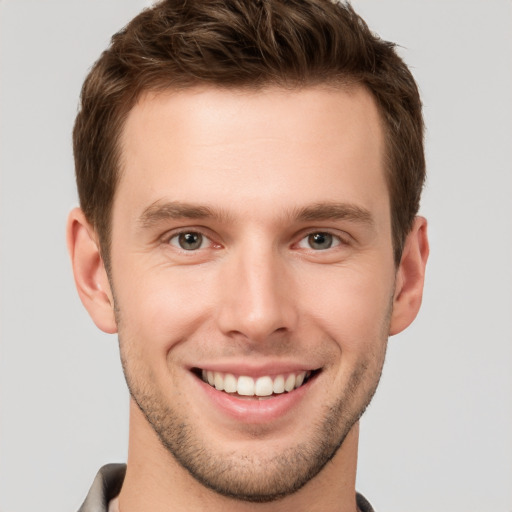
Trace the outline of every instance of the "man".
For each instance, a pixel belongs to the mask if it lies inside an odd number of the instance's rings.
[[[131,396],[128,464],[102,468],[81,511],[226,511],[340,511],[373,510],[355,488],[359,419],[375,392],[383,365],[388,337],[408,327],[420,308],[428,246],[425,219],[416,216],[425,173],[421,104],[413,78],[390,44],[375,37],[349,5],[322,0],[296,1],[172,1],[163,2],[139,15],[114,38],[86,78],[74,131],[76,171],[81,208],[71,211],[68,224],[68,241],[78,293],[98,328],[118,335],[122,363]]]

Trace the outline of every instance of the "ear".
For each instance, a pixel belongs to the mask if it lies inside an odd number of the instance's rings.
[[[67,226],[67,241],[68,249],[71,259],[75,282],[81,301],[89,313],[96,326],[105,332],[111,334],[117,332],[117,326],[115,321],[113,296],[99,248],[99,241],[96,233],[85,217],[81,209],[75,208],[69,214]]]
[[[421,305],[424,283],[425,269],[429,253],[429,247],[427,233],[427,220],[422,217],[416,217],[412,228],[405,241],[402,257],[396,275],[393,309],[390,326],[390,335],[397,334],[409,326],[415,318]]]

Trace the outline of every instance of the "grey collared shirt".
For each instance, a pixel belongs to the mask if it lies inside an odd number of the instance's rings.
[[[123,483],[126,471],[126,464],[109,464],[102,467],[97,474],[86,498],[78,512],[108,512],[109,502],[119,494]]]

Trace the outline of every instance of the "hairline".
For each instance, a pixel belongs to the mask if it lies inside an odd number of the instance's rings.
[[[342,90],[349,92],[359,88],[366,90],[374,102],[377,109],[379,122],[383,137],[382,168],[388,194],[389,211],[391,224],[391,243],[394,254],[401,254],[404,239],[396,241],[397,236],[393,210],[393,200],[390,180],[393,173],[392,166],[392,152],[393,138],[382,107],[377,97],[368,84],[364,83],[363,79],[348,73],[341,73],[328,78],[312,77],[308,80],[286,79],[268,79],[257,82],[225,83],[219,83],[202,80],[191,80],[186,84],[170,84],[166,81],[161,79],[150,82],[134,91],[126,91],[124,102],[120,102],[118,129],[115,138],[113,151],[115,164],[114,188],[112,196],[102,222],[97,222],[102,226],[93,226],[98,235],[100,243],[100,252],[108,274],[111,270],[112,226],[112,216],[113,208],[125,166],[123,142],[126,124],[128,117],[136,105],[148,98],[160,96],[178,94],[182,92],[193,90],[214,90],[230,92],[253,93],[259,93],[273,89],[294,92],[316,88],[334,92]],[[395,258],[395,267],[400,262]],[[401,243],[399,247],[395,247],[397,243]]]

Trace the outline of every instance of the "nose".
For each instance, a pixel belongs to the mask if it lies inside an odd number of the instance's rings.
[[[236,250],[223,264],[220,286],[222,291],[218,312],[218,326],[225,335],[232,337],[240,337],[249,342],[259,343],[272,340],[275,335],[289,333],[295,329],[298,317],[295,302],[293,278],[284,258],[271,247],[264,248],[259,244]]]

